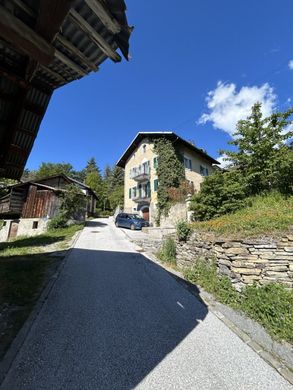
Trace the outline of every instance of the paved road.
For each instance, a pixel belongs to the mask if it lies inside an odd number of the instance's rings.
[[[90,389],[94,390],[146,389],[150,390],[211,389],[292,390],[291,386],[233,333],[200,302],[180,285],[164,270],[135,251],[134,246],[125,239],[124,233],[103,220],[84,229],[40,314],[35,322],[4,383],[0,390],[61,390]]]

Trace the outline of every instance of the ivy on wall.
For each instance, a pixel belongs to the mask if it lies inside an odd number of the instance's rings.
[[[157,194],[158,198],[157,209],[158,207],[157,221],[156,221],[159,226],[160,222],[161,215],[167,216],[171,206],[171,200],[167,189],[174,188],[178,188],[183,180],[185,179],[185,172],[182,157],[178,152],[173,145],[171,141],[163,138],[160,138],[154,141],[154,151],[158,157],[158,165],[156,169],[159,185]]]

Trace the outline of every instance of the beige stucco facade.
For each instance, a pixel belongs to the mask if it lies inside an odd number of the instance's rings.
[[[139,213],[147,219],[149,210],[149,218],[150,222],[154,222],[156,212],[157,194],[156,184],[158,184],[158,179],[156,171],[155,162],[156,155],[154,152],[154,144],[152,140],[146,137],[139,144],[127,160],[125,166],[124,211],[127,212]],[[214,169],[211,162],[203,157],[199,154],[183,145],[178,145],[179,152],[185,159],[185,173],[186,179],[193,184],[195,191],[198,191],[205,175],[210,174]]]

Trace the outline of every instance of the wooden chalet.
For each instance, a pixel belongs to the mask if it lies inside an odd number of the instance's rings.
[[[20,179],[51,97],[55,89],[98,70],[100,65],[108,58],[115,62],[121,61],[121,57],[117,50],[119,48],[124,57],[128,59],[129,41],[131,29],[128,25],[126,15],[126,6],[124,0],[0,0],[0,176],[15,179]]]
[[[95,213],[96,203],[97,197],[91,188],[65,175],[60,174],[35,181],[31,181],[15,185],[9,187],[9,193],[0,199],[0,219],[31,218],[51,218],[57,215],[61,200],[61,194],[67,189],[69,185],[75,185],[82,191],[87,200],[87,204],[82,219]]]

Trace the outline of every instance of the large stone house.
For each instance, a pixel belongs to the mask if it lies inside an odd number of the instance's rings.
[[[159,183],[156,168],[158,164],[158,157],[154,152],[154,141],[161,137],[169,139],[173,144],[181,156],[185,169],[185,177],[195,191],[199,190],[204,177],[212,173],[215,165],[220,163],[210,156],[202,149],[198,148],[189,142],[183,139],[173,132],[139,132],[124,153],[116,165],[125,169],[125,176],[124,212],[140,213],[144,219],[154,222],[156,213],[157,193]]]

